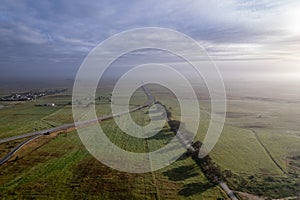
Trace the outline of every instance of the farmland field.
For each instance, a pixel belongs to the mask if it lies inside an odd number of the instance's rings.
[[[63,133],[57,136],[46,136],[33,142],[27,146],[20,152],[9,162],[1,166],[1,180],[0,185],[1,197],[13,197],[23,198],[34,197],[41,198],[46,196],[57,198],[90,198],[95,197],[103,199],[111,198],[142,199],[188,199],[192,198],[197,199],[202,198],[209,199],[226,198],[226,196],[219,187],[210,183],[195,163],[190,157],[184,156],[170,166],[152,173],[138,174],[131,174],[116,171],[102,164],[90,155],[83,145],[75,132]],[[133,138],[129,139],[123,132],[119,130],[113,121],[109,120],[101,123],[108,137],[116,144],[124,149],[136,152],[144,152],[147,148],[156,149],[164,145],[172,134],[167,127],[162,131],[161,136],[166,135],[161,139],[153,138],[146,141]],[[131,114],[134,120],[141,124],[147,123],[148,119],[145,109]],[[66,112],[61,110],[67,108],[63,108],[48,116],[47,120],[58,118],[51,116]]]
[[[8,162],[0,167],[0,197],[11,198],[47,197],[62,198],[91,198],[95,197],[105,199],[109,198],[118,199],[208,199],[227,198],[226,194],[216,185],[209,181],[191,157],[184,155],[169,166],[151,173],[137,174],[126,173],[111,169],[95,159],[85,148],[75,131],[54,135],[44,136],[25,146]],[[241,99],[229,99],[226,123],[220,138],[210,155],[214,162],[224,171],[231,171],[227,178],[229,186],[234,190],[251,194],[276,198],[297,195],[299,186],[300,150],[300,139],[296,124],[292,123],[292,117],[297,117],[298,109],[292,109],[282,103],[271,103],[266,107],[263,100],[249,99],[242,104]],[[71,95],[67,93],[43,97],[34,102],[6,103],[0,114],[5,123],[1,123],[1,138],[30,132],[35,129],[39,130],[72,122]],[[107,137],[115,144],[125,150],[135,152],[144,152],[156,150],[167,144],[174,135],[167,123],[157,136],[146,139],[141,139],[129,136],[121,131],[113,120],[105,120],[101,125]],[[172,118],[180,121],[180,110],[179,105],[173,94],[164,88],[150,84],[149,88],[152,94],[172,112]],[[210,102],[206,99],[205,94],[201,94],[200,104],[201,114],[200,126],[195,140],[203,141],[210,119]],[[95,107],[98,116],[110,114],[110,92],[101,91],[96,94]],[[136,123],[142,125],[149,123],[148,109],[146,108],[129,114]],[[142,90],[138,90],[131,99],[130,108],[142,104],[147,100]],[[1,154],[4,155],[20,141],[14,141],[0,146],[3,150]],[[279,109],[284,112],[280,114],[285,116],[284,120],[276,121],[277,117],[270,114]],[[34,105],[53,102],[58,106],[52,107],[40,107]],[[287,123],[291,123],[290,130],[284,128]]]
[[[257,98],[248,98],[248,100],[238,95],[229,94],[227,102],[227,111],[226,122],[220,138],[218,142],[210,154],[213,160],[224,170],[229,170],[234,174],[227,178],[231,187],[236,190],[264,196],[276,198],[299,195],[300,172],[299,165],[300,145],[299,124],[294,121],[300,117],[299,113],[300,103],[296,101],[291,103],[289,100],[278,100],[274,97],[267,99],[269,102],[265,99]],[[203,141],[210,119],[210,101],[206,100],[208,94],[204,92],[199,101],[201,116],[200,124],[196,139]],[[169,91],[156,88],[156,86],[152,86],[153,94],[156,98],[161,100],[166,106],[171,108],[172,113],[179,118],[180,114],[180,110],[177,101],[174,101],[174,96]],[[284,98],[290,99],[289,96]]]
[[[3,0],[0,8],[0,199],[90,199],[137,200],[144,199],[163,200],[167,199],[250,200],[300,200],[300,9],[300,0],[250,0],[208,1],[202,0],[130,1],[15,1]]]

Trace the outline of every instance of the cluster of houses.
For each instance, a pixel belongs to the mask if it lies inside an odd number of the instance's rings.
[[[37,99],[37,98],[45,95],[44,93],[34,94],[36,93],[29,92],[28,93],[14,94],[12,94],[9,96],[2,97],[0,100],[3,101],[26,101],[33,100]]]
[[[11,95],[0,98],[0,101],[27,101],[34,100],[43,96],[59,93],[64,92],[68,89],[48,89],[48,90],[32,92],[33,91],[23,93],[15,94],[11,94]]]

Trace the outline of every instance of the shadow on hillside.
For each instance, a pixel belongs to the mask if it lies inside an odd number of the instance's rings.
[[[187,159],[189,156],[185,153],[183,154],[178,158],[178,156],[177,155],[170,159],[170,161],[176,160],[173,162],[181,161]]]
[[[179,161],[187,159],[189,156],[185,153],[181,155],[176,161]]]
[[[187,184],[183,186],[183,189],[178,192],[178,194],[186,197],[196,194],[202,193],[211,188],[215,186],[214,185],[210,183],[189,183],[191,184]]]
[[[174,181],[181,181],[195,176],[199,175],[198,173],[194,171],[194,167],[192,166],[181,166],[167,171],[163,173],[166,176],[171,180]]]
[[[174,137],[173,133],[165,131],[160,131],[159,133],[155,134],[155,135],[148,138],[146,139],[149,140],[170,140]],[[152,134],[151,132],[150,134]]]

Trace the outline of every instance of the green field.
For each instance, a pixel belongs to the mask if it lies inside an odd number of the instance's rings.
[[[23,102],[19,103],[9,103],[3,104],[7,107],[1,109],[0,114],[1,123],[0,126],[0,138],[4,138],[12,136],[17,135],[23,134],[28,132],[32,132],[36,130],[40,130],[45,129],[51,127],[51,125],[43,121],[42,119],[47,116],[54,112],[59,110],[62,107],[36,107],[34,102]]]
[[[199,168],[191,158],[184,156],[171,165],[153,173],[137,174],[124,173],[112,169],[102,164],[90,155],[81,142],[75,131],[51,136],[45,136],[26,146],[9,162],[0,167],[0,197],[11,198],[25,198],[34,197],[41,198],[46,196],[56,198],[81,198],[146,199],[208,199],[227,198],[219,187],[209,182]],[[265,104],[265,100],[234,98],[228,100],[228,109],[226,122],[221,137],[210,155],[214,162],[223,170],[230,171],[231,175],[227,177],[230,188],[235,190],[257,195],[276,198],[299,195],[300,177],[300,141],[298,125],[293,122],[298,115],[298,107],[293,109],[283,103],[273,102]],[[12,136],[73,122],[70,93],[42,97],[35,102],[5,103],[5,107],[0,110],[0,138]],[[156,150],[167,144],[174,135],[167,124],[156,136],[146,139],[141,139],[130,136],[122,132],[113,120],[108,120],[100,123],[109,139],[118,146],[128,151],[137,152],[144,152]],[[180,108],[174,96],[168,90],[155,86],[149,86],[152,94],[170,110],[174,119],[180,120]],[[201,117],[199,129],[195,140],[203,141],[210,119],[210,103],[203,94],[200,100]],[[99,91],[96,95],[95,107],[98,116],[110,114],[110,91]],[[146,125],[149,121],[148,108],[129,114],[137,124]],[[142,104],[147,100],[142,90],[138,90],[131,99],[130,108]],[[20,141],[0,145],[2,156]],[[54,107],[39,107],[34,105],[52,102],[58,105]],[[275,114],[280,109],[280,121]],[[188,123],[193,123],[192,117]]]
[[[26,198],[33,197],[41,198],[46,196],[57,198],[91,198],[96,197],[102,199],[195,199],[209,199],[226,198],[218,186],[209,183],[199,168],[191,158],[184,156],[170,166],[152,173],[138,174],[132,174],[120,172],[109,168],[97,161],[90,155],[82,144],[75,131],[59,135],[53,138],[47,137],[40,139],[27,147],[14,159],[1,167],[1,175],[0,189],[2,197]],[[145,151],[148,144],[152,148],[158,148],[165,143],[168,138],[166,137],[160,140],[156,138],[140,141],[134,138],[128,139],[124,133],[118,129],[114,123],[110,120],[102,123],[103,128],[109,137],[119,146],[130,151],[141,152]],[[146,116],[146,110],[143,110],[132,113],[132,117],[139,123],[143,123],[148,120]],[[172,134],[166,129],[162,135],[167,135]]]
[[[242,191],[263,196],[277,198],[291,196],[298,196],[300,193],[299,188],[300,178],[299,158],[300,152],[300,141],[299,128],[299,124],[295,123],[295,119],[299,117],[299,108],[293,103],[292,108],[289,103],[279,102],[269,102],[266,104],[265,100],[257,100],[257,99],[246,101],[241,97],[236,99],[229,99],[227,103],[227,116],[225,125],[220,138],[210,154],[213,160],[224,170],[230,170],[233,175],[227,179],[231,188],[238,191]],[[153,95],[169,108],[175,118],[180,119],[180,108],[178,102],[174,100],[174,96],[167,90],[158,90],[157,86],[152,86]],[[205,135],[209,124],[210,117],[209,113],[210,109],[210,102],[205,100],[205,94],[199,102],[201,113],[201,117],[200,124],[196,138],[198,140],[203,141]],[[190,119],[191,123],[194,120]]]

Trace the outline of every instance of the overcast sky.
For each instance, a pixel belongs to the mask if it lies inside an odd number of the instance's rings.
[[[300,44],[300,4],[298,0],[291,1],[287,0],[278,1],[272,0],[231,0],[225,1],[221,0],[199,1],[201,0],[150,1],[88,1],[70,0],[58,1],[54,0],[44,1],[26,1],[2,0],[0,6],[0,63],[1,77],[38,76],[62,75],[73,76],[87,54],[100,42],[116,33],[133,28],[153,26],[170,28],[184,33],[197,40],[220,65],[224,71],[229,65],[235,70],[239,70],[239,66],[248,66],[258,69],[263,66],[282,72],[287,68],[299,72]]]

